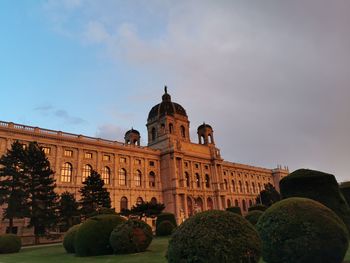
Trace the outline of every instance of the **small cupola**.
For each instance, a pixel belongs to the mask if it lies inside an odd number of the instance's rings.
[[[130,130],[126,132],[124,137],[125,141],[125,144],[134,145],[140,146],[140,139],[141,137],[139,131],[135,130],[132,127]]]
[[[215,144],[214,140],[213,131],[212,127],[204,122],[203,123],[203,124],[198,127],[197,131],[199,144],[203,144],[206,145],[211,144]]]

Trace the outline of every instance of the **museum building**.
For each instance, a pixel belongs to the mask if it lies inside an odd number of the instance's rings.
[[[126,132],[124,143],[120,142],[91,137],[7,122],[0,121],[0,155],[3,155],[16,139],[25,144],[31,141],[39,142],[47,156],[55,173],[57,187],[56,192],[61,193],[67,191],[74,193],[79,201],[78,190],[82,187],[82,183],[93,169],[100,173],[111,196],[112,206],[118,212],[122,209],[144,201],[160,202],[165,204],[166,211],[174,213],[179,223],[198,211],[214,209],[224,209],[231,206],[240,206],[244,214],[253,203],[266,183],[270,183],[279,189],[279,180],[289,173],[288,168],[279,166],[274,169],[269,169],[226,161],[221,157],[219,148],[215,145],[213,128],[208,124],[204,123],[197,128],[198,139],[197,143],[191,141],[189,132],[190,124],[186,111],[180,104],[173,102],[165,86],[165,91],[162,97],[162,101],[150,110],[147,121],[148,141],[148,146],[140,146],[140,133],[136,130],[132,129]]]

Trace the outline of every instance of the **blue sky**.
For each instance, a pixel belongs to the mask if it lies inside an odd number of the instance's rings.
[[[140,131],[144,146],[147,142],[145,125],[149,109],[160,101],[164,84],[168,85],[173,100],[185,106],[191,122],[192,141],[196,142],[196,127],[204,121],[213,125],[216,143],[226,160],[273,168],[278,164],[287,165],[293,170],[301,167],[317,169],[336,174],[339,181],[350,179],[350,139],[349,105],[350,95],[350,28],[350,2],[341,0],[258,1],[174,1],[64,0],[18,1],[2,0],[0,4],[0,88],[1,92],[0,119],[30,125],[122,141],[124,132],[132,126]]]

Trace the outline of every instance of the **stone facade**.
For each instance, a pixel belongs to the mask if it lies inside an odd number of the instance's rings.
[[[148,140],[148,147],[140,147],[140,133],[133,129],[126,133],[124,143],[62,132],[6,122],[0,122],[0,154],[4,154],[15,140],[25,143],[36,141],[40,144],[48,157],[55,174],[58,194],[69,190],[79,199],[78,192],[84,178],[93,169],[98,171],[104,179],[111,196],[112,205],[118,212],[123,207],[130,207],[138,202],[155,200],[166,204],[166,211],[173,212],[179,222],[200,210],[217,209],[224,209],[229,206],[240,206],[243,212],[247,211],[248,207],[255,203],[255,199],[266,183],[271,183],[278,189],[279,180],[288,174],[288,169],[280,167],[269,169],[224,161],[220,154],[220,150],[215,146],[213,131],[211,125],[205,124],[198,127],[198,143],[191,142],[189,134],[189,122],[186,112],[182,106],[172,101],[166,89],[161,102],[151,109],[147,120]]]

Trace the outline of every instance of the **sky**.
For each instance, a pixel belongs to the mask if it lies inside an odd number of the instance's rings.
[[[166,84],[173,100],[185,108],[190,119],[192,141],[197,143],[196,128],[205,121],[213,127],[216,144],[225,160],[270,168],[274,168],[278,165],[288,166],[290,171],[302,168],[316,169],[334,174],[339,182],[350,179],[350,0],[296,0],[292,1],[268,0],[175,1],[161,0],[128,1],[118,0],[25,0],[21,1],[1,0],[0,5],[0,120],[121,141],[126,131],[132,127],[140,131],[143,145],[147,144],[146,122],[149,110],[160,101]]]

